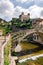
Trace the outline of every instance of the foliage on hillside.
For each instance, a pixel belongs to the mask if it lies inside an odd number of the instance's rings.
[[[23,21],[23,22],[20,20],[16,18],[13,18],[12,21],[12,25],[13,25],[20,28],[25,28],[23,27],[27,28],[31,28],[32,26],[32,21],[30,19],[27,21]]]
[[[8,24],[10,23],[5,21],[3,26],[3,22],[2,24],[0,20],[0,30],[3,30],[3,35],[6,35],[7,33],[11,33],[12,29],[10,25]]]

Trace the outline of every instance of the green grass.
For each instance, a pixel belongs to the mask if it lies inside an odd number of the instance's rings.
[[[43,65],[43,57],[39,57],[41,58],[38,58],[34,61],[37,62],[41,65]]]
[[[7,42],[9,43],[5,46],[4,51],[4,65],[9,65],[9,55],[11,47],[11,39]]]
[[[9,65],[9,60],[7,56],[3,56],[5,57],[4,61],[4,65]]]

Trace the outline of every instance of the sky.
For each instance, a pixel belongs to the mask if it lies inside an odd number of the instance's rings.
[[[43,0],[0,0],[0,18],[4,19],[8,21],[9,21],[13,18],[18,18],[21,13],[24,12],[24,14],[30,13],[30,18],[43,18]]]

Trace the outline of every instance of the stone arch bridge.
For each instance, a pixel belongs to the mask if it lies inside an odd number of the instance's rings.
[[[23,36],[18,38],[18,39],[15,40],[19,42],[17,43],[19,43],[27,36],[31,34],[33,34],[33,40],[42,44],[43,44],[41,37],[39,36],[40,35],[35,33],[38,32],[34,29],[30,29],[30,30],[23,31],[26,32]],[[41,32],[42,34],[42,31],[38,31]]]
[[[41,37],[39,36],[40,35],[35,33],[38,32],[34,29],[30,29],[32,30],[27,30],[25,35],[21,36],[23,37],[18,38],[18,42],[20,42],[27,36],[31,34],[33,34],[33,40],[37,42],[41,42],[39,43],[43,44],[42,41]]]

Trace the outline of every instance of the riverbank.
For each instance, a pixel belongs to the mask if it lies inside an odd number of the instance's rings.
[[[25,61],[21,62],[18,62],[15,64],[20,65],[43,65],[43,55],[39,55],[36,59],[31,59],[33,58],[29,59],[28,57],[27,61],[25,58]],[[39,56],[40,56],[40,57],[39,58]]]
[[[19,60],[20,63],[27,61],[25,60],[31,60],[29,59],[35,60],[40,57],[43,57],[43,54],[38,54],[40,55],[37,55],[26,58]]]

